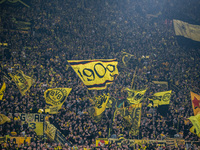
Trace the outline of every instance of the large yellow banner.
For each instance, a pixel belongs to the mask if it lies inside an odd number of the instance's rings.
[[[28,91],[30,88],[33,82],[33,79],[31,77],[27,76],[22,72],[24,71],[19,70],[14,73],[8,74],[10,75],[12,79],[15,83],[19,89],[20,92],[22,96],[25,95],[26,91]]]
[[[106,89],[107,85],[113,83],[114,80],[118,74],[118,70],[117,67],[118,61],[117,63],[116,59],[97,59],[93,60],[70,60],[68,61],[71,66],[84,83],[87,86],[88,90],[99,90]]]
[[[198,25],[189,24],[189,23],[178,20],[173,20],[175,32],[176,35],[185,36],[183,37],[189,38],[195,41],[200,41],[200,26]]]
[[[0,90],[0,100],[4,99],[3,98],[4,93],[6,88],[6,85],[4,81],[3,84]]]
[[[135,90],[127,88],[125,89],[128,91],[128,95],[127,100],[128,100],[130,104],[139,104],[143,97],[147,89],[143,90]]]
[[[191,98],[192,106],[194,114],[194,115],[198,114],[198,111],[200,114],[200,95],[196,94],[192,92],[190,92],[191,94]]]
[[[160,105],[168,105],[170,102],[171,94],[172,90],[170,90],[171,91],[158,92],[154,94],[154,95],[149,97],[148,99],[153,102],[154,107]]]
[[[27,122],[30,129],[34,129],[34,130],[37,134],[38,135],[43,135],[43,128],[44,116],[43,114],[33,113],[25,114],[27,113],[19,113],[19,115],[21,119],[22,123],[25,123],[25,121]]]
[[[200,133],[200,114],[195,115],[197,116],[192,116],[189,118],[188,119],[192,122],[193,126],[193,133],[197,134],[199,137]]]
[[[49,104],[53,106],[56,106],[58,110],[60,109],[67,98],[72,89],[73,88],[52,88],[54,89],[49,89],[44,92],[44,96],[47,104]],[[55,112],[55,109],[54,110]]]

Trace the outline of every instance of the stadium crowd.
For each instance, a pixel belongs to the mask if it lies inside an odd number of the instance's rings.
[[[200,81],[200,59],[199,55],[200,49],[196,49],[180,46],[175,35],[172,21],[162,14],[155,16],[147,15],[149,9],[152,5],[145,1],[104,1],[84,0],[80,1],[76,0],[70,1],[30,0],[30,8],[20,4],[11,4],[7,2],[0,5],[1,18],[0,23],[1,27],[0,38],[0,43],[9,43],[6,47],[1,46],[1,73],[0,84],[6,81],[6,91],[0,104],[0,109],[1,113],[11,117],[11,122],[0,125],[0,136],[12,136],[14,132],[19,136],[24,136],[31,137],[31,144],[24,143],[18,147],[13,141],[6,141],[7,148],[2,144],[1,149],[71,149],[76,147],[80,149],[132,149],[131,145],[127,143],[122,143],[120,147],[115,143],[100,148],[96,147],[95,139],[112,137],[116,138],[122,133],[125,139],[138,139],[161,140],[168,138],[182,138],[188,141],[200,141],[199,137],[188,130],[193,126],[190,122],[186,123],[183,121],[193,115],[190,92],[200,93],[200,89],[199,85]],[[130,86],[135,70],[136,74],[134,82],[135,89],[143,89],[148,87],[147,91],[142,101],[142,115],[139,135],[135,136],[130,135],[128,130],[124,130],[121,116],[117,115],[113,122],[114,108],[107,108],[101,122],[95,123],[87,111],[92,105],[89,99],[96,95],[108,92],[117,100],[126,99],[127,95],[125,88]],[[48,120],[58,128],[66,137],[67,143],[63,145],[51,141],[45,138],[38,137],[34,130],[30,129],[26,123],[22,124],[20,119],[16,113],[37,113],[39,109],[45,109],[45,104],[44,93],[48,88],[64,87],[73,88],[58,114],[48,115]],[[107,89],[102,91],[89,91],[69,65],[67,60],[106,59],[112,58],[117,58],[118,62],[119,75],[113,84],[109,85]],[[19,69],[23,71],[25,75],[31,76],[35,81],[25,96],[21,96],[19,90],[9,77],[8,73],[14,72]],[[172,90],[172,94],[170,104],[166,110],[161,110],[158,108],[148,108],[148,97],[157,92]],[[153,144],[148,145],[135,145],[137,149],[185,149],[187,145],[168,146],[166,147]],[[25,21],[31,23],[30,29],[23,32],[17,29],[13,19]],[[157,0],[152,0],[156,12],[162,11],[164,3]],[[126,67],[122,61],[122,51],[135,55],[126,62]],[[168,87],[154,84],[152,81],[168,81]],[[200,145],[193,144],[190,149],[200,149]]]

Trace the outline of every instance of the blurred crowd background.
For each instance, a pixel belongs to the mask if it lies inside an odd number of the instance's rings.
[[[8,44],[0,47],[0,53],[1,71],[0,84],[6,83],[6,89],[3,98],[0,102],[0,113],[8,116],[13,113],[10,123],[6,123],[0,126],[0,136],[11,135],[11,132],[16,132],[18,136],[27,136],[32,137],[30,146],[25,143],[19,147],[12,142],[7,142],[8,149],[44,149],[71,149],[72,145],[76,146],[80,149],[91,149],[96,147],[95,138],[108,138],[110,125],[112,124],[111,137],[118,137],[119,134],[123,134],[125,139],[147,139],[162,140],[166,138],[182,138],[188,141],[200,141],[199,137],[189,131],[191,124],[189,123],[185,124],[184,120],[193,115],[190,92],[200,93],[200,51],[199,42],[194,41],[175,36],[173,24],[173,19],[178,19],[200,25],[200,19],[198,14],[200,14],[200,2],[196,0],[119,0],[115,1],[107,0],[33,0],[29,1],[24,1],[29,7],[24,5],[18,1],[17,3],[6,1],[0,4],[0,42]],[[124,130],[122,123],[122,119],[119,114],[113,121],[114,108],[107,108],[103,117],[99,123],[95,123],[87,111],[91,104],[89,99],[96,95],[104,92],[108,92],[117,100],[126,99],[127,93],[124,89],[130,86],[136,66],[137,70],[134,85],[134,89],[141,89],[148,88],[143,100],[140,134],[137,136],[131,136],[128,130]],[[44,138],[39,138],[34,131],[28,128],[27,124],[22,124],[16,113],[37,113],[39,109],[45,109],[44,91],[50,88],[55,88],[62,87],[73,88],[58,114],[49,115],[49,121],[57,127],[66,137],[68,144],[64,145],[50,141]],[[117,58],[119,75],[113,84],[109,85],[107,89],[102,91],[88,91],[71,67],[70,68],[67,60],[106,59]],[[17,70],[21,70],[27,75],[32,77],[35,81],[25,96],[21,96],[20,92],[16,86],[9,78],[8,74]],[[164,110],[157,108],[147,108],[148,102],[147,97],[158,91],[172,90],[172,94],[170,104],[168,110]],[[104,149],[131,149],[130,145],[126,143],[119,147],[115,144],[105,146]],[[122,61],[122,52],[126,52],[133,55],[126,63],[126,67]],[[168,88],[157,85],[151,81],[168,81]],[[170,149],[170,147],[165,148],[151,145],[145,147],[151,149],[157,148],[164,149]],[[185,149],[186,145],[178,145],[172,149]],[[193,144],[190,149],[199,149],[198,144]],[[25,26],[19,26],[19,21],[28,22]],[[2,144],[2,149],[6,149]],[[142,147],[138,145],[138,149]]]

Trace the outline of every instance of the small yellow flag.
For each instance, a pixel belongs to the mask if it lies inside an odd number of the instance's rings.
[[[4,93],[6,88],[6,85],[4,81],[3,84],[0,90],[0,100],[4,99],[3,98]]]
[[[197,116],[192,116],[189,118],[188,119],[192,122],[193,126],[193,129],[191,129],[192,133],[194,133],[198,135],[200,135],[200,114],[195,115]]]
[[[10,118],[9,118],[3,114],[0,114],[0,125],[5,123],[6,122],[11,122]]]

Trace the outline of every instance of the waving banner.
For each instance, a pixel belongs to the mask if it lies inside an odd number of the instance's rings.
[[[172,90],[170,90],[171,91],[158,92],[154,94],[154,95],[149,97],[148,99],[153,102],[154,107],[160,105],[168,105],[170,102],[171,94]]]
[[[127,100],[128,100],[130,104],[139,104],[143,97],[147,89],[143,90],[135,90],[127,88],[125,89],[128,91],[128,95]]]
[[[52,124],[49,123],[51,122],[45,121],[44,124],[44,131],[49,138],[53,141],[57,142],[58,143],[62,143],[60,144],[65,145],[66,142],[70,147],[72,145],[67,141],[65,136]]]
[[[100,121],[100,120],[102,116],[104,111],[105,111],[110,95],[109,92],[108,94],[104,94],[99,96],[96,96],[93,101],[94,101],[95,105],[96,106],[92,107],[89,111],[91,112],[89,112],[90,114],[96,122]]]
[[[196,133],[199,137],[200,133],[200,114],[195,115],[197,116],[192,116],[189,118],[188,119],[192,122],[193,126],[193,133]]]
[[[96,59],[94,60],[70,60],[68,61],[74,70],[84,83],[87,86],[88,90],[101,90],[106,89],[107,85],[112,83],[118,74],[118,70],[117,67],[118,61],[117,63],[116,59]]]
[[[49,123],[51,122],[45,121],[44,127],[44,131],[51,140],[55,140],[55,137],[57,128],[52,124]]]
[[[195,41],[200,41],[200,26],[198,25],[189,24],[189,23],[178,20],[173,20],[174,26],[175,34],[179,36],[183,36],[187,38],[189,38]]]
[[[140,103],[138,104],[134,104],[128,107],[121,108],[117,108],[116,111],[115,117],[118,113],[119,114],[123,117],[123,123],[124,127],[125,127],[129,130],[130,134],[134,136],[134,135],[138,135],[139,134],[139,130],[141,117],[141,110],[142,104]]]
[[[6,85],[4,81],[3,84],[0,90],[0,100],[4,99],[3,98],[4,93],[6,88]]]
[[[44,116],[43,114],[35,113],[18,113],[20,117],[20,118],[23,125],[26,121],[28,123],[28,127],[31,129],[33,129],[36,133],[38,135],[43,135],[43,128]]]
[[[190,91],[191,95],[192,106],[194,114],[195,116],[199,111],[200,113],[200,95],[196,94],[192,92],[191,93]]]
[[[10,75],[12,79],[15,83],[19,89],[20,92],[22,96],[24,96],[27,90],[28,91],[32,85],[33,81],[33,79],[31,77],[27,76],[22,72],[24,71],[19,70],[14,73],[10,73],[9,75]]]
[[[109,142],[108,138],[97,138],[96,141],[96,147],[99,147],[97,146],[101,147],[109,144]]]
[[[128,110],[132,119],[132,127],[130,133],[130,134],[134,135],[138,135],[139,134],[139,130],[141,118],[141,110],[142,104],[141,103],[137,104],[131,105]]]
[[[55,112],[55,108],[58,111],[62,106],[69,94],[71,92],[72,88],[52,88],[54,89],[49,89],[44,92],[44,96],[47,104],[53,105],[48,107],[50,108],[47,108],[50,110],[45,110],[45,112],[49,112],[50,114],[54,114]]]

